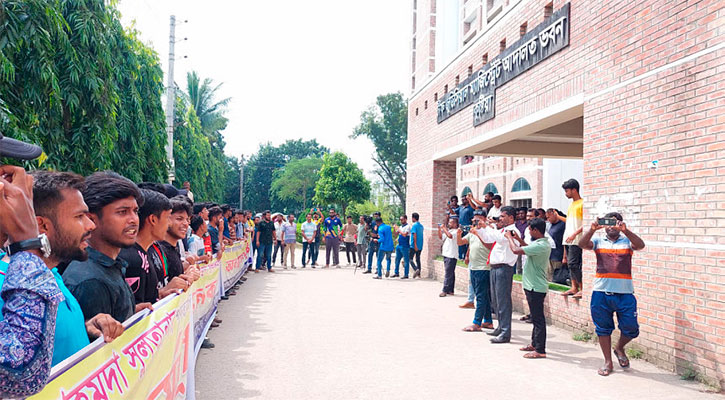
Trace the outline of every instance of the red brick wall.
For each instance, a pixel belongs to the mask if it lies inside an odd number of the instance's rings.
[[[641,336],[635,342],[644,348],[648,358],[660,365],[675,369],[693,365],[714,383],[725,384],[725,49],[698,55],[725,42],[725,3],[716,0],[660,2],[655,0],[607,2],[588,0],[571,2],[570,46],[496,90],[496,118],[474,128],[469,108],[438,125],[436,119],[435,94],[442,95],[444,84],[452,88],[456,75],[466,76],[468,65],[480,68],[482,55],[488,52],[489,60],[499,53],[499,41],[514,42],[519,36],[519,27],[524,21],[532,28],[543,21],[543,8],[550,0],[524,0],[425,88],[410,99],[410,110],[420,107],[419,116],[409,113],[408,203],[425,203],[429,218],[445,204],[445,197],[457,191],[455,184],[425,183],[425,179],[444,177],[445,173],[437,174],[438,165],[447,171],[451,165],[434,164],[432,155],[579,94],[584,96],[584,180],[585,218],[588,223],[599,211],[617,210],[623,213],[631,228],[642,235],[649,247],[635,255],[633,273],[640,312]],[[588,304],[595,265],[592,255],[586,252],[584,262],[585,295],[578,307],[568,308],[566,313],[575,316],[571,326],[589,326]],[[514,180],[505,183],[493,180],[501,192],[509,190]],[[665,69],[649,76],[642,75],[666,65]],[[649,162],[659,160],[658,169],[648,168]],[[559,9],[565,2],[556,0],[553,9]],[[674,66],[670,65],[691,56],[691,60]],[[556,315],[559,305],[551,303],[551,309]],[[422,106],[425,99],[430,103],[426,111]]]

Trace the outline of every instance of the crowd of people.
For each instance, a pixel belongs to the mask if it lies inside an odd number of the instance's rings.
[[[137,184],[113,171],[97,172],[85,177],[69,172],[38,170],[27,172],[21,167],[0,164],[0,308],[0,397],[26,397],[43,389],[51,367],[63,361],[99,337],[110,343],[124,332],[123,322],[136,313],[149,308],[160,299],[187,289],[200,277],[200,267],[214,258],[220,259],[225,247],[245,238],[242,224],[248,216],[225,205],[195,202],[188,181],[181,190],[169,184],[145,182]],[[40,155],[39,147],[0,136],[0,158],[33,159]],[[221,299],[227,299],[246,277],[242,277]],[[206,338],[201,347],[212,348],[213,344]],[[210,326],[217,327],[222,321],[216,318]]]
[[[421,253],[424,241],[424,230],[417,213],[412,213],[412,224],[408,222],[407,214],[399,217],[399,224],[389,225],[384,222],[380,212],[376,212],[371,216],[361,215],[355,225],[352,216],[347,216],[345,225],[332,207],[326,217],[319,208],[312,208],[299,228],[302,247],[302,268],[316,268],[321,245],[325,245],[325,264],[321,268],[340,268],[340,250],[343,244],[348,265],[353,265],[364,270],[364,274],[373,274],[373,262],[377,259],[374,279],[383,279],[383,260],[386,260],[385,278],[410,279],[410,268],[413,268],[413,278],[420,277],[421,265]],[[237,221],[242,228],[252,233],[256,262],[254,272],[265,270],[272,272],[277,260],[286,269],[289,262],[291,268],[296,268],[294,258],[296,243],[297,226],[294,214],[284,215],[265,211],[254,218]],[[392,252],[395,252],[395,267],[391,277]]]
[[[124,332],[122,322],[163,298],[187,289],[200,277],[200,267],[215,258],[220,259],[225,248],[240,240],[251,239],[256,271],[272,271],[278,255],[281,266],[294,268],[298,227],[295,216],[237,210],[225,205],[195,201],[188,181],[183,189],[151,182],[136,183],[114,172],[97,172],[85,177],[69,172],[36,170],[29,173],[19,166],[0,165],[0,307],[0,397],[25,397],[41,390],[51,369],[99,337],[110,343]],[[469,193],[459,206],[455,195],[448,204],[445,224],[438,224],[437,234],[443,241],[445,276],[441,298],[454,294],[456,261],[464,260],[470,273],[469,298],[461,307],[475,309],[472,324],[463,329],[470,332],[488,329],[492,344],[511,342],[512,280],[517,268],[521,275],[530,314],[522,318],[534,324],[530,344],[521,348],[527,358],[546,358],[546,323],[543,304],[550,284],[567,268],[572,286],[562,295],[580,298],[583,290],[581,268],[582,250],[595,251],[597,267],[591,299],[591,313],[606,362],[598,373],[605,376],[612,372],[611,337],[616,312],[621,336],[613,351],[621,367],[630,365],[623,347],[640,333],[631,277],[631,255],[646,244],[629,229],[618,212],[596,220],[585,232],[579,183],[571,178],[562,185],[567,197],[573,200],[566,214],[554,209],[518,209],[502,205],[501,197],[489,192],[481,202]],[[357,225],[349,215],[344,224],[333,208],[327,215],[313,207],[298,228],[302,247],[302,268],[316,268],[321,244],[325,245],[325,266],[340,268],[340,249],[343,244],[348,263],[377,279],[388,278],[408,279],[411,266],[414,278],[420,277],[424,230],[417,213],[400,216],[397,224],[388,225],[378,213],[360,216]],[[0,136],[0,157],[31,159],[40,155],[37,147]],[[228,299],[247,277],[242,277],[221,299]],[[395,267],[391,276],[391,254],[395,253]],[[202,346],[210,349],[214,345],[206,338]],[[603,228],[606,235],[594,237],[595,232]],[[215,318],[212,328],[223,322]],[[494,314],[499,324],[494,328]]]
[[[551,280],[566,283],[567,272],[571,282],[571,288],[561,294],[578,299],[582,297],[582,250],[591,250],[596,254],[597,265],[590,305],[591,313],[605,361],[598,373],[605,377],[613,371],[611,336],[615,326],[613,316],[616,312],[621,336],[613,352],[622,368],[630,367],[624,346],[639,335],[636,301],[631,275],[632,252],[645,248],[645,244],[640,237],[630,230],[619,213],[613,212],[595,220],[586,232],[583,220],[583,200],[579,193],[579,182],[571,178],[561,185],[566,197],[572,200],[566,214],[556,209],[516,208],[502,205],[501,196],[487,193],[482,202],[469,193],[458,206],[458,197],[453,195],[447,205],[445,224],[438,224],[438,237],[443,240],[442,249],[445,274],[441,298],[454,294],[456,264],[462,259],[468,267],[470,281],[467,301],[459,307],[475,309],[472,324],[462,329],[468,332],[479,332],[487,328],[493,344],[509,343],[511,339],[512,299],[513,276],[515,272],[522,274],[522,285],[530,312],[520,319],[533,324],[530,343],[520,349],[528,359],[546,358],[546,320],[544,312],[544,303]],[[595,232],[603,229],[606,234],[594,237]],[[494,313],[499,324],[494,327],[493,319]]]

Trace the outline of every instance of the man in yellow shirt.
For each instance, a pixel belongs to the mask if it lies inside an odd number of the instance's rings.
[[[566,197],[573,200],[568,209],[567,216],[563,217],[559,216],[560,220],[566,223],[565,227],[564,238],[565,253],[562,262],[567,264],[569,269],[572,283],[572,288],[561,294],[565,296],[573,295],[573,298],[580,299],[582,295],[582,250],[578,245],[582,235],[583,227],[583,200],[579,193],[580,186],[578,181],[574,179],[569,179],[563,183],[562,188],[564,189]]]

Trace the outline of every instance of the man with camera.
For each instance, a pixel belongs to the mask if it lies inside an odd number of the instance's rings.
[[[577,243],[580,248],[595,251],[597,262],[596,272],[590,304],[591,314],[606,363],[597,372],[602,376],[608,376],[613,370],[611,351],[611,334],[615,328],[613,314],[617,312],[617,320],[621,335],[613,352],[622,368],[629,368],[629,360],[626,355],[624,346],[639,335],[639,327],[637,319],[637,306],[631,274],[633,252],[644,249],[645,243],[640,237],[628,229],[619,213],[611,212],[593,222],[590,228]],[[595,231],[605,228],[605,235],[593,238]]]

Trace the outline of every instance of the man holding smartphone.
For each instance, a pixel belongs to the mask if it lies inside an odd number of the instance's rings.
[[[603,227],[598,219],[591,225],[591,229],[584,234],[578,244],[583,249],[595,251],[597,261],[597,265],[590,304],[591,314],[606,363],[597,372],[602,376],[608,376],[613,370],[611,351],[611,334],[615,328],[613,315],[616,311],[618,324],[621,334],[614,351],[621,368],[629,368],[629,361],[624,350],[624,346],[639,335],[639,326],[637,320],[637,302],[635,297],[631,274],[633,252],[644,249],[645,244],[639,236],[629,230],[618,212],[607,213],[603,222],[607,223],[605,236],[593,238],[594,233]]]

